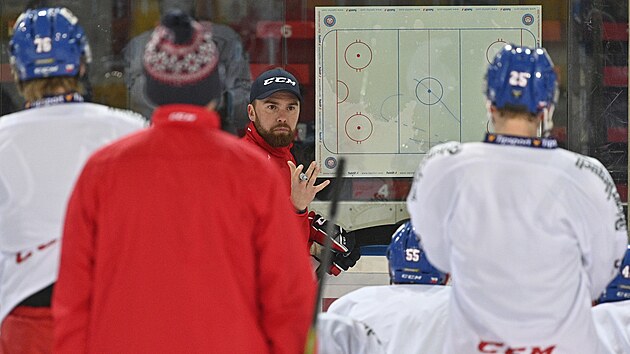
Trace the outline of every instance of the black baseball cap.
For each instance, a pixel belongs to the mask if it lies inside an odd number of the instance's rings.
[[[251,87],[250,96],[250,103],[257,99],[263,99],[279,91],[285,91],[293,94],[302,102],[302,97],[298,81],[292,74],[280,68],[276,68],[264,72],[256,78]]]

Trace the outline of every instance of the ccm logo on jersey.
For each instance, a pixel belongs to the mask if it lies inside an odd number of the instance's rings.
[[[16,258],[16,263],[19,264],[23,262],[32,256],[33,256],[33,251],[27,251],[26,253],[20,252],[17,253]],[[41,245],[37,246],[36,251],[42,251],[46,249],[57,242],[57,239],[53,239],[53,240]]]
[[[272,77],[263,81],[263,86],[266,86],[270,84],[275,82],[278,83],[286,83],[291,85],[294,86],[296,85],[296,82],[291,80],[291,79],[284,77]]]
[[[480,341],[478,347],[479,353],[498,354],[552,354],[554,349],[555,349],[555,345],[550,346],[545,348],[536,346],[528,347],[523,347],[513,348],[505,345],[507,344],[500,342]]]

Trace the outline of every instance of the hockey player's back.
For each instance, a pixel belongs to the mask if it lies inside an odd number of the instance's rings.
[[[590,306],[614,276],[627,242],[625,219],[617,191],[608,172],[597,160],[561,149],[553,138],[537,137],[539,129],[546,131],[551,127],[556,80],[552,65],[543,49],[506,47],[489,68],[487,93],[490,115],[496,133],[488,133],[482,143],[446,143],[433,148],[417,172],[408,199],[408,206],[412,221],[423,241],[428,257],[438,269],[451,273],[454,279],[445,353],[509,351],[552,353],[600,353],[601,349],[592,320]]]

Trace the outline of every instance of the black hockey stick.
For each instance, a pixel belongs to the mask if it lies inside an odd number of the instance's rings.
[[[317,276],[319,280],[312,322],[308,334],[304,354],[312,354],[316,353],[317,332],[317,324],[318,316],[322,301],[326,272],[331,266],[332,261],[331,256],[331,252],[332,241],[330,237],[326,237],[324,241],[324,250]],[[339,198],[342,183],[341,182],[345,167],[345,158],[339,158],[338,165],[335,175],[335,184],[333,188],[331,199],[329,219],[326,231],[328,235],[333,235],[336,222],[336,217]]]

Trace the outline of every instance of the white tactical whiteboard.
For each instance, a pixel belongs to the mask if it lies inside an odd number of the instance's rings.
[[[494,55],[507,43],[536,47],[541,45],[541,6],[438,6],[434,7],[316,7],[316,159],[322,168],[321,177],[333,177],[339,156],[346,157],[346,176],[367,177],[411,177],[424,155],[434,145],[447,141],[482,141],[488,123],[483,92],[485,72]]]

